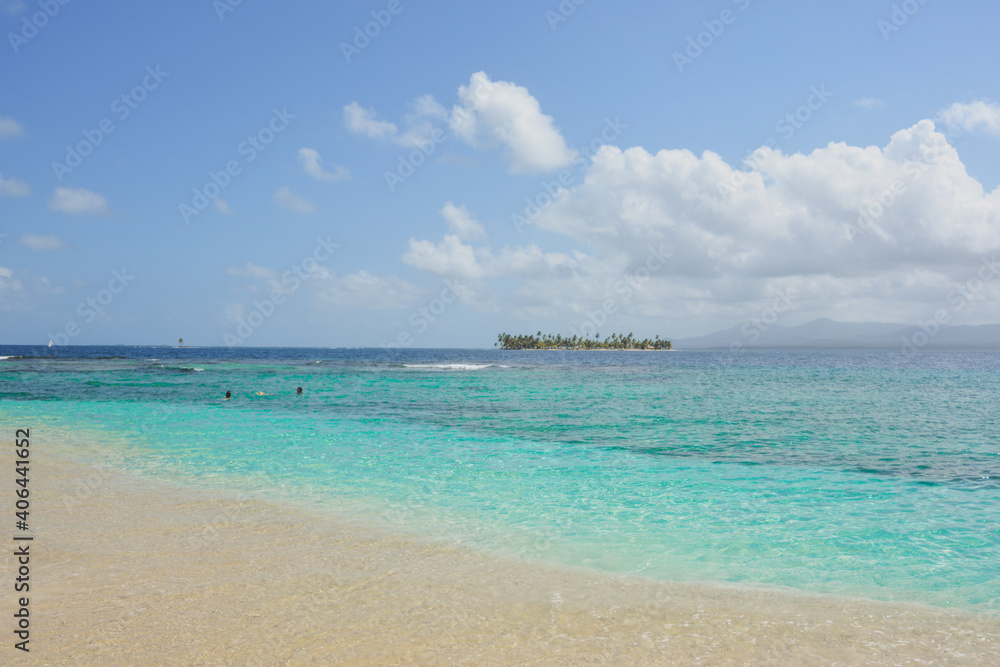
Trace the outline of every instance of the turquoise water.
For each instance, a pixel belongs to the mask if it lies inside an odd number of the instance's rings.
[[[98,443],[136,471],[318,507],[352,518],[507,555],[663,579],[717,582],[920,602],[997,613],[1000,600],[1000,353],[929,352],[910,359],[888,352],[517,352],[458,350],[409,351],[298,349],[53,348],[6,347],[0,347],[0,409],[2,427],[73,433],[69,445]]]

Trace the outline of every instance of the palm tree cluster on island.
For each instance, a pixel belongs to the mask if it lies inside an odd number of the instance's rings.
[[[513,335],[505,333],[499,334],[496,346],[504,350],[531,350],[535,349],[558,350],[669,350],[673,348],[670,340],[660,340],[659,334],[653,339],[636,340],[632,334],[612,334],[601,342],[599,333],[595,333],[594,338],[576,335],[565,338],[560,335],[544,334],[539,330],[536,335]]]

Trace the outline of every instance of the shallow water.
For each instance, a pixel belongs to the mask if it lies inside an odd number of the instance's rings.
[[[111,456],[126,470],[213,488],[245,491],[351,520],[506,556],[664,580],[711,582],[922,603],[992,613],[1000,607],[1000,354],[927,352],[911,360],[888,352],[507,352],[464,350],[186,349],[160,348],[21,348],[0,346],[0,395],[0,422],[65,436],[71,454],[84,461]]]
[[[994,665],[1000,649],[1000,618],[902,603],[883,603],[832,596],[807,596],[698,584],[680,584],[539,565],[332,520],[324,511],[306,511],[221,492],[162,483],[157,480],[69,462],[51,454],[59,445],[35,438],[33,493],[43,511],[33,530],[32,652],[46,664],[399,664],[544,665],[693,664],[733,665],[928,664]]]

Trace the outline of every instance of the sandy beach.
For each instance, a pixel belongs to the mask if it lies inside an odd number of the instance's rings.
[[[33,664],[595,664],[993,664],[1000,651],[1000,619],[919,606],[660,582],[511,561],[334,520],[301,509],[175,485],[76,462],[38,446],[33,464],[32,625],[30,656],[6,645],[3,655]],[[12,572],[13,559],[8,549],[4,571]],[[13,608],[13,596],[5,591],[5,610]]]

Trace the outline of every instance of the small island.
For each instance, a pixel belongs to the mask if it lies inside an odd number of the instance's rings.
[[[594,339],[575,335],[566,339],[560,335],[544,334],[539,330],[536,335],[513,335],[505,333],[499,334],[496,346],[503,350],[672,350],[672,343],[668,340],[661,340],[658,335],[653,339],[636,340],[632,334],[611,334],[602,342],[598,333],[594,335]]]

